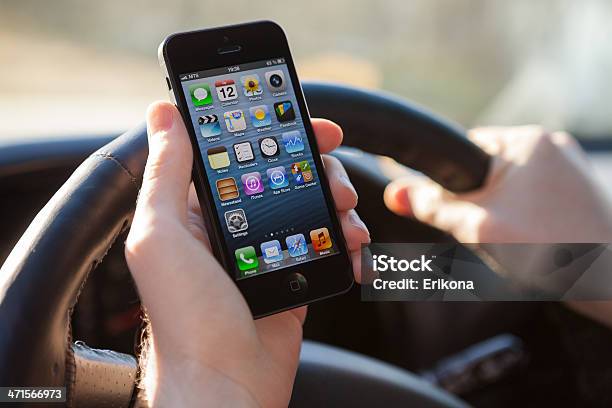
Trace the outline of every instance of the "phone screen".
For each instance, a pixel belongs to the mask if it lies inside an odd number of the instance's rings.
[[[180,81],[197,139],[199,150],[214,200],[214,206],[222,228],[226,246],[234,263],[235,279],[242,279],[326,257],[338,254],[339,249],[332,225],[330,213],[319,178],[322,169],[317,168],[313,160],[313,154],[303,121],[303,115],[297,102],[294,86],[283,57],[178,75]]]

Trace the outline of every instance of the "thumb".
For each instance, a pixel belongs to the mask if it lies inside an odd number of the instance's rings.
[[[137,212],[144,211],[165,214],[175,217],[184,222],[186,219],[189,187],[191,179],[192,159],[192,151],[188,135],[180,115],[175,106],[167,102],[155,102],[149,106],[147,113],[147,129],[149,148],[149,153],[144,173],[142,186],[138,202]]]
[[[463,232],[466,219],[473,216],[471,203],[457,199],[454,194],[446,190],[438,184],[425,176],[418,174],[410,174],[402,178],[395,180],[386,187],[384,194],[384,200],[387,207],[396,214],[406,216],[411,216],[424,223],[428,224],[453,235],[460,240],[468,239]]]

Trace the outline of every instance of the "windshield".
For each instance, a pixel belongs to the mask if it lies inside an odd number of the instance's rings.
[[[552,129],[565,128],[583,138],[612,138],[612,120],[606,99],[612,88],[612,47],[608,46],[612,33],[612,5],[601,1],[561,2],[556,0],[528,1],[429,0],[360,2],[345,0],[310,0],[306,2],[248,1],[217,2],[197,0],[164,1],[158,0],[138,1],[108,0],[95,2],[72,0],[37,1],[31,0],[3,0],[0,7],[0,138],[43,137],[121,132],[142,121],[147,104],[154,99],[168,98],[156,55],[158,45],[166,33],[260,19],[275,19],[287,32],[302,80],[320,79],[385,90],[404,96],[467,126],[491,124],[503,125],[541,123]]]

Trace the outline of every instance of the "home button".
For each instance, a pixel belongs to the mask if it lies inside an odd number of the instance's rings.
[[[307,291],[308,287],[308,283],[306,279],[302,274],[298,273],[289,274],[285,280],[285,286],[289,294],[295,296],[300,296],[304,295]]]

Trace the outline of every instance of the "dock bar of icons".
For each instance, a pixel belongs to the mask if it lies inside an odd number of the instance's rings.
[[[236,250],[235,255],[237,264],[240,271],[255,271],[259,266],[259,261],[254,246],[247,246]],[[267,264],[277,263],[283,260],[283,251],[281,244],[278,240],[271,240],[260,244],[263,261]],[[288,254],[293,258],[304,256],[308,254],[308,245],[303,234],[288,235],[285,239]],[[314,251],[322,251],[332,247],[331,239],[327,228],[323,227],[310,231],[310,238],[312,245]]]

